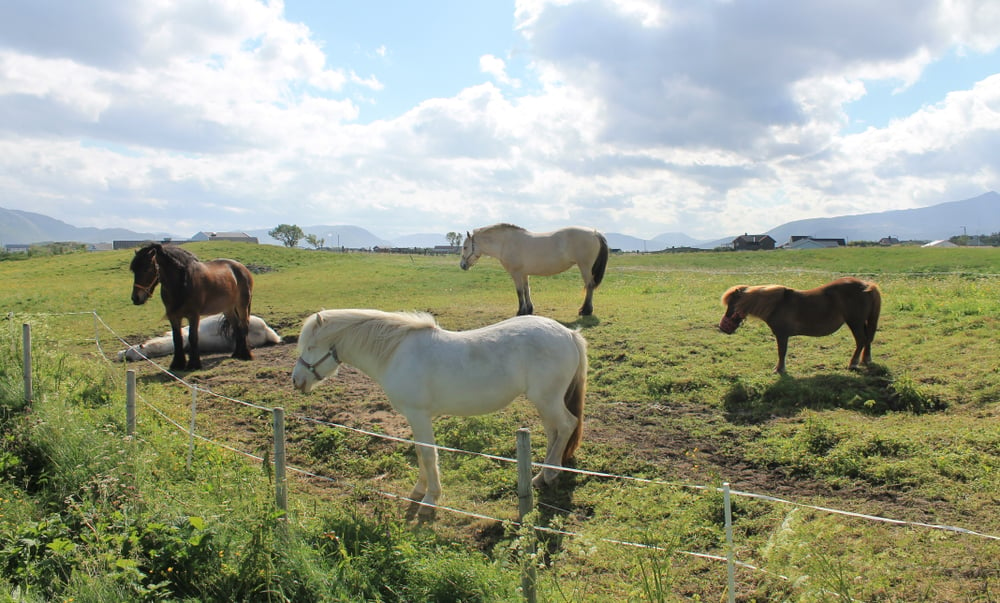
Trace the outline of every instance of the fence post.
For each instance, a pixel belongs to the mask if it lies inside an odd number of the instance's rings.
[[[130,369],[126,371],[126,432],[127,436],[134,436],[136,429],[136,411],[135,407],[136,387],[136,375],[134,370]]]
[[[29,323],[23,323],[22,328],[23,350],[23,367],[24,389],[24,400],[26,404],[31,405],[33,401],[32,366],[31,365],[31,329]]]
[[[735,567],[732,516],[730,489],[730,484],[724,481],[723,488],[725,519],[725,530],[727,545],[727,567],[728,599],[729,603],[735,603]]]
[[[537,600],[536,589],[536,569],[535,565],[536,549],[535,534],[533,526],[524,524],[525,517],[530,514],[534,506],[531,480],[532,474],[530,435],[530,430],[526,428],[519,428],[516,434],[516,446],[518,486],[518,518],[522,525],[522,532],[526,534],[527,540],[525,546],[528,562],[523,566],[521,580],[523,595],[526,601],[533,603]]]
[[[197,386],[192,386],[192,396],[190,416],[190,427],[189,446],[187,458],[187,468],[189,472],[192,467],[193,454],[195,443],[196,415]]]
[[[287,511],[287,498],[285,436],[284,411],[283,407],[277,407],[273,409],[274,439],[274,462],[275,494],[276,504],[279,509],[283,511]]]

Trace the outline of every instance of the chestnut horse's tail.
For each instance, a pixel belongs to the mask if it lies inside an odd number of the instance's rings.
[[[869,345],[873,341],[877,330],[881,308],[881,295],[879,287],[874,283],[869,282],[864,291],[871,296],[872,301],[868,316],[866,320],[865,327],[867,342]]]
[[[573,331],[572,335],[578,350],[579,358],[576,372],[564,395],[564,401],[566,408],[577,418],[578,423],[563,452],[562,459],[562,464],[566,464],[574,455],[582,440],[588,365],[587,346],[586,341],[578,331]]]
[[[600,248],[598,255],[591,269],[593,281],[593,289],[601,284],[606,270],[609,254],[609,247],[605,236],[599,232],[595,232],[599,240]]]

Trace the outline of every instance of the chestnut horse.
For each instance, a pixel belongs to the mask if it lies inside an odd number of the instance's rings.
[[[135,274],[131,299],[135,305],[142,305],[151,297],[157,285],[161,285],[161,296],[171,328],[174,346],[171,370],[196,370],[201,368],[199,345],[199,321],[201,316],[222,313],[232,328],[235,347],[232,358],[252,360],[248,339],[253,282],[252,274],[244,265],[234,260],[220,259],[202,262],[192,253],[178,246],[150,243],[137,250],[129,268]],[[185,361],[185,345],[181,321],[186,318],[189,325],[188,348],[190,357]]]
[[[856,347],[849,364],[849,369],[856,369],[859,361],[867,366],[871,360],[871,345],[877,329],[881,305],[881,296],[877,284],[850,277],[844,277],[822,286],[808,290],[797,290],[778,285],[749,286],[739,285],[729,288],[720,299],[727,310],[719,325],[719,329],[726,334],[733,334],[747,316],[754,316],[762,320],[769,326],[777,341],[778,358],[775,373],[784,373],[788,339],[795,335],[824,336],[834,333],[846,322],[855,339]]]
[[[546,233],[532,233],[521,227],[510,224],[502,223],[476,229],[467,235],[463,243],[460,267],[464,270],[470,269],[483,254],[497,258],[513,279],[519,302],[518,315],[531,315],[533,310],[528,281],[529,275],[549,276],[563,272],[574,265],[578,266],[585,285],[585,299],[578,315],[588,316],[593,313],[592,299],[594,291],[601,283],[606,269],[609,253],[608,245],[604,235],[592,228],[568,227]]]

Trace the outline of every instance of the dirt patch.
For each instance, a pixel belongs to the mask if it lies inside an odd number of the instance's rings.
[[[739,439],[747,437],[743,427],[729,423],[721,409],[694,405],[671,405],[607,402],[592,396],[588,400],[583,446],[617,450],[627,459],[654,467],[662,480],[705,486],[706,475],[728,482],[736,489],[804,502],[820,499],[844,509],[914,518],[931,517],[940,512],[932,502],[911,497],[901,492],[858,485],[852,488],[835,489],[820,480],[788,475],[777,469],[758,466],[739,455]],[[296,345],[288,343],[254,350],[255,359],[249,363],[218,355],[203,356],[204,370],[182,375],[185,380],[230,399],[246,401],[266,408],[284,406],[287,418],[308,417],[316,422],[288,420],[289,441],[308,440],[325,422],[409,439],[412,433],[405,419],[394,411],[378,384],[354,368],[343,364],[337,377],[319,386],[312,395],[302,395],[291,387],[291,372],[297,359]],[[205,395],[199,403],[199,429],[223,438],[231,445],[263,456],[270,445],[271,430],[265,410],[235,406],[231,400]],[[156,369],[139,363],[135,365],[141,379],[166,382],[171,379]],[[308,469],[310,460],[290,450],[290,463]],[[169,364],[169,358],[160,360],[163,365]],[[388,441],[385,446],[399,445]]]

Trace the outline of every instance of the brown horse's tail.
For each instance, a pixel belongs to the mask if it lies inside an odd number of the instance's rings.
[[[609,254],[609,247],[605,236],[599,232],[595,233],[600,241],[600,249],[597,257],[591,269],[593,281],[593,289],[601,284],[606,270]]]
[[[562,459],[562,464],[566,464],[574,455],[582,440],[588,365],[587,346],[586,341],[578,331],[574,331],[572,335],[578,349],[579,359],[576,372],[564,395],[564,402],[567,408],[578,420],[577,425],[563,452]]]
[[[881,295],[879,287],[874,283],[868,283],[865,292],[870,294],[872,298],[872,302],[869,314],[866,320],[865,326],[867,342],[869,344],[873,341],[878,325],[881,307]]]

